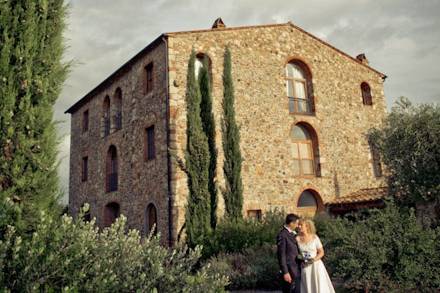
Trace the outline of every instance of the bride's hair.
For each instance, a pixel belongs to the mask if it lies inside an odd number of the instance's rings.
[[[306,226],[309,233],[315,235],[316,233],[316,229],[315,225],[313,221],[309,219],[301,219],[300,222],[301,222]]]

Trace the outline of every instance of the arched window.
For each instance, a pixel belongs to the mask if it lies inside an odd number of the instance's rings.
[[[150,203],[147,208],[146,211],[146,220],[147,236],[154,228],[153,235],[155,235],[157,234],[157,212],[156,208],[153,203]]]
[[[115,202],[111,202],[106,205],[104,209],[104,217],[103,221],[104,227],[106,227],[111,226],[120,215],[120,208],[119,204]]]
[[[114,99],[114,115],[113,119],[114,127],[117,131],[118,130],[122,128],[122,90],[118,87],[115,92]]]
[[[201,69],[205,66],[205,58],[207,59],[208,67],[208,72],[210,77],[212,76],[211,71],[211,61],[209,57],[205,54],[203,53],[199,53],[196,55],[195,64],[195,75],[197,79]],[[212,83],[212,78],[211,81]]]
[[[318,193],[313,190],[309,189],[307,189],[302,192],[299,197],[297,204],[297,208],[300,214],[304,216],[314,216],[317,212],[322,210],[323,206],[322,201]]]
[[[198,77],[198,75],[201,69],[202,67],[203,69],[203,59],[199,57],[196,57],[195,62],[195,74],[197,79]]]
[[[118,188],[118,160],[116,147],[113,145],[111,145],[108,150],[107,154],[106,167],[106,191],[109,192],[116,191]]]
[[[367,82],[363,82],[361,85],[362,97],[364,106],[365,105],[372,105],[372,98],[371,89]]]
[[[305,64],[299,61],[292,61],[286,65],[286,74],[287,94],[289,101],[289,113],[313,114],[314,112],[313,89],[311,80],[311,76],[310,72]]]
[[[293,143],[293,162],[294,174],[297,176],[319,176],[319,160],[318,143],[316,133],[310,125],[304,123],[300,123],[295,125],[292,129]]]
[[[298,207],[317,207],[317,202],[312,192],[308,190],[304,190],[306,191],[302,192],[299,198],[298,203]]]
[[[106,136],[110,134],[110,99],[108,95],[104,98],[103,107],[103,112],[102,116],[103,126],[103,135]]]

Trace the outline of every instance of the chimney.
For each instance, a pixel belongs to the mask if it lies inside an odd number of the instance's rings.
[[[221,18],[217,18],[213,24],[212,27],[212,29],[223,28],[225,28],[226,27],[224,23]]]
[[[356,58],[360,63],[365,65],[369,65],[368,59],[366,57],[364,53],[357,55]]]

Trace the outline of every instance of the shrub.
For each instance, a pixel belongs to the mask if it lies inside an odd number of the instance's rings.
[[[226,254],[222,253],[210,259],[208,263],[210,264],[212,269],[219,274],[228,276],[231,284],[226,288],[230,290],[247,289],[253,289],[257,288],[262,289],[277,289],[280,287],[278,275],[279,270],[276,255],[276,246],[267,244],[261,246],[249,248],[239,253],[238,252]]]
[[[204,256],[205,258],[222,253],[227,253],[240,252],[248,248],[260,246],[264,244],[275,244],[275,239],[277,234],[281,228],[285,215],[281,212],[276,210],[267,213],[261,221],[250,219],[230,220],[224,219],[220,222],[218,224],[214,233],[207,240],[204,245]]]
[[[318,230],[325,247],[326,255],[324,260],[334,277],[342,278],[346,287],[350,289],[379,291],[381,290],[401,292],[403,290],[410,290],[429,291],[440,287],[440,258],[438,254],[440,237],[439,230],[425,229],[419,225],[412,210],[397,207],[392,202],[388,202],[386,208],[382,210],[372,210],[352,216],[354,220],[340,219],[316,219]]]
[[[387,166],[388,173],[388,182],[391,194],[397,198],[400,204],[412,207],[427,204],[435,207],[428,218],[428,224],[435,226],[440,224],[440,147],[440,106],[435,104],[422,104],[414,106],[405,98],[400,98],[385,121],[383,129],[375,130],[370,133],[370,137],[380,151],[384,162]],[[420,212],[421,216],[427,212],[424,206]]]
[[[161,246],[158,238],[148,238],[141,242],[138,230],[127,230],[125,217],[121,216],[112,226],[101,231],[95,226],[93,221],[89,223],[81,221],[74,222],[71,217],[64,216],[59,220],[43,215],[40,223],[30,239],[26,241],[16,234],[13,227],[9,228],[4,241],[0,242],[0,250],[1,288],[17,292],[41,291],[106,292],[150,292],[156,290],[160,292],[223,292],[228,280],[224,276],[213,274],[209,266],[205,266],[196,271],[201,253],[199,246],[192,251],[183,246],[171,251]]]
[[[279,289],[279,283],[278,274],[279,270],[276,252],[275,239],[283,224],[285,219],[285,213],[281,211],[275,210],[267,213],[261,221],[250,219],[231,220],[225,219],[218,223],[212,236],[207,239],[203,250],[205,259],[209,258],[208,263],[217,274],[228,276],[231,283],[227,288],[230,289],[251,289],[256,288],[275,289]]]

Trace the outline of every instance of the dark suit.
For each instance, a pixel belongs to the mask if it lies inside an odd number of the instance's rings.
[[[289,232],[284,226],[277,236],[277,250],[278,260],[280,268],[282,275],[289,273],[292,279],[292,283],[288,283],[284,281],[283,276],[281,276],[282,280],[282,291],[286,293],[300,293],[300,285],[301,279],[300,264],[297,258],[299,251],[297,242],[294,233]]]

